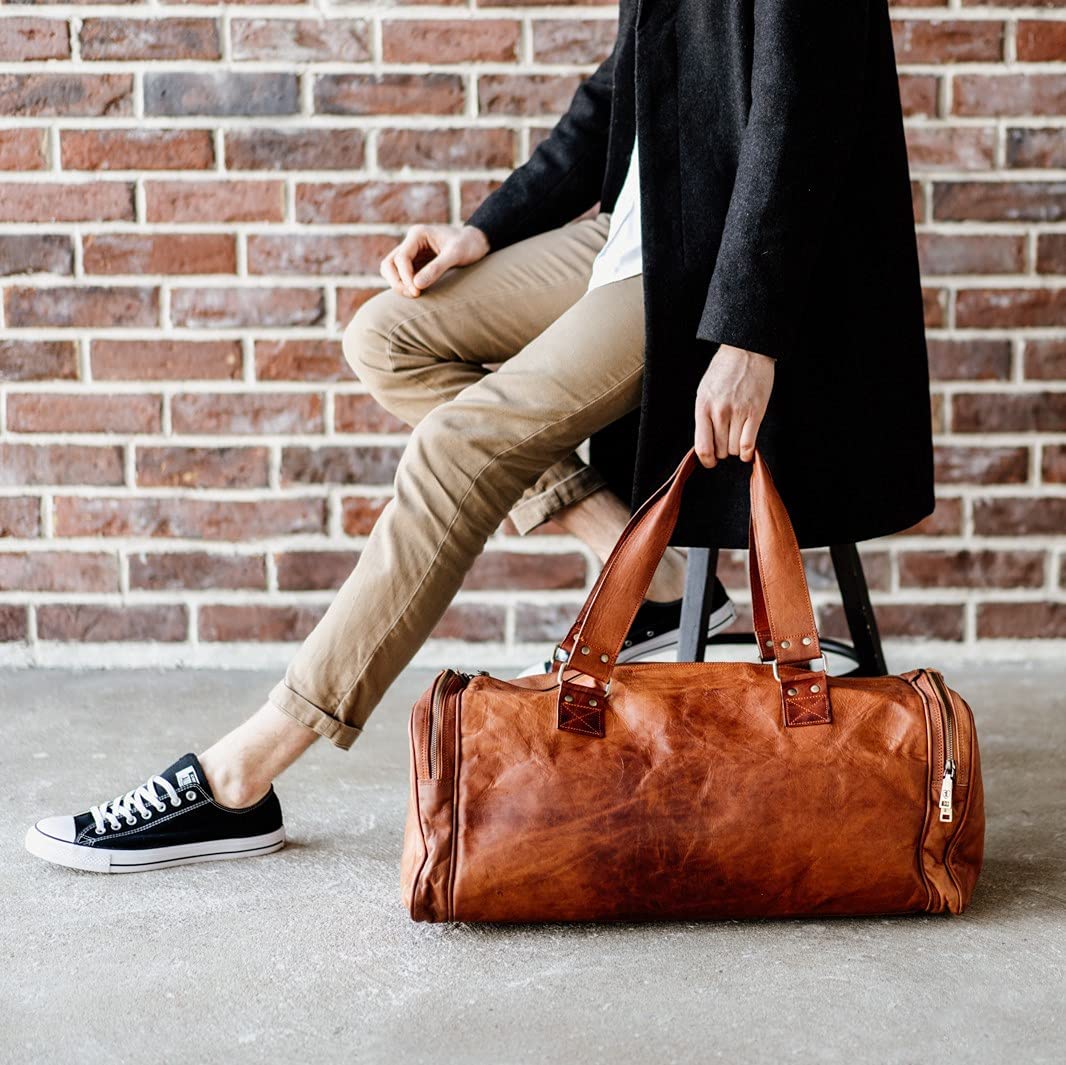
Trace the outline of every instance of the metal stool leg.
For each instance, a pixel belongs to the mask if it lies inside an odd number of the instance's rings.
[[[686,583],[682,608],[679,639],[678,661],[704,661],[707,643],[707,632],[712,598],[711,594],[716,574],[718,558],[718,548],[690,548],[687,553]]]
[[[861,676],[882,676],[888,674],[875,615],[873,610],[859,553],[854,543],[830,546],[831,558],[841,593],[843,606],[858,664],[854,674]]]

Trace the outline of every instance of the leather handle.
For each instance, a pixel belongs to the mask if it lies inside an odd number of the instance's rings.
[[[564,730],[603,736],[610,678],[621,647],[676,525],[684,486],[699,461],[691,448],[674,473],[630,519],[561,648],[568,653],[567,665],[561,669],[558,726]],[[790,520],[761,454],[756,453],[752,471],[750,541],[753,609],[762,658],[772,660],[781,685],[783,713],[786,726],[828,723],[830,714],[824,666],[814,671],[809,666],[822,655],[802,561]],[[567,679],[567,672],[576,670],[586,681]]]

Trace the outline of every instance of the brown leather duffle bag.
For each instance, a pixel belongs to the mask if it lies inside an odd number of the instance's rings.
[[[984,832],[983,794],[976,731],[969,706],[931,669],[873,678],[827,676],[800,554],[788,516],[759,455],[751,478],[751,576],[754,623],[761,663],[616,663],[619,650],[673,531],[684,483],[698,462],[691,451],[671,478],[631,519],[556,657],[563,660],[550,675],[510,680],[443,670],[413,709],[409,730],[412,778],[401,873],[404,899],[415,920],[501,922],[725,918],[962,911],[969,901],[982,864]]]

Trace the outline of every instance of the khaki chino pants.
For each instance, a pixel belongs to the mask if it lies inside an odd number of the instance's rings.
[[[600,215],[541,234],[494,252],[471,266],[453,269],[415,300],[386,290],[363,304],[344,333],[344,354],[379,404],[414,428],[396,473],[394,495],[381,513],[353,571],[270,695],[272,704],[345,750],[352,745],[378,701],[434,629],[486,542],[509,512],[523,534],[602,486],[602,479],[573,453],[586,437],[638,406],[643,368],[644,323],[641,275],[586,291],[593,260],[607,237],[609,214]]]

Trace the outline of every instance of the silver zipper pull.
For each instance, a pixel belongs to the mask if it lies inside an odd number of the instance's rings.
[[[939,801],[939,821],[944,822],[952,822],[953,818],[952,804],[953,800],[953,790],[956,767],[954,761],[949,760],[945,765],[945,770],[942,782]]]

